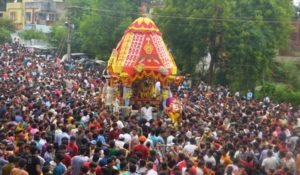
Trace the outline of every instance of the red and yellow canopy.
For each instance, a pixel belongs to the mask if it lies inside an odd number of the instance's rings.
[[[126,84],[131,84],[134,80],[143,78],[147,77],[151,77],[162,82],[166,82],[168,78],[177,74],[177,69],[176,65],[172,56],[168,50],[163,40],[162,35],[158,28],[152,20],[148,18],[144,17],[140,17],[133,22],[127,29],[124,34],[121,40],[113,51],[109,59],[108,66],[109,73],[118,75],[124,80]]]

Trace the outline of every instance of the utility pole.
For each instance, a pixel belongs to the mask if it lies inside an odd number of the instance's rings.
[[[66,24],[67,28],[67,59],[70,60],[71,58],[71,37],[72,27],[71,18],[70,7],[68,7],[68,11],[67,20],[65,24]]]
[[[67,20],[68,22],[68,29],[67,36],[68,34],[67,39],[67,57],[69,61],[71,58],[71,29],[70,18],[69,16]]]
[[[32,10],[31,15],[31,23],[32,27],[30,28],[35,29],[37,28],[35,27],[37,23],[36,14],[36,9],[39,9],[36,7],[32,7],[31,10]],[[25,22],[23,23],[26,23],[26,16],[25,17]],[[25,12],[25,16],[26,14],[26,8],[24,14]]]

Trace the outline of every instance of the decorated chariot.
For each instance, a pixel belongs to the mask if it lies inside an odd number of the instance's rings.
[[[183,82],[183,77],[177,75],[177,67],[173,58],[162,38],[162,34],[154,22],[150,18],[144,17],[140,17],[133,22],[127,29],[117,46],[113,51],[108,62],[107,71],[110,76],[108,83],[108,88],[111,92],[105,91],[107,92],[106,96],[110,96],[112,100],[118,98],[122,105],[127,106],[138,103],[149,102],[152,104],[163,105],[165,108],[167,99],[170,97],[170,90],[169,86],[172,84],[178,85]]]

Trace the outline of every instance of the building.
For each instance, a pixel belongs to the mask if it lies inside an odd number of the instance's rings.
[[[4,13],[6,9],[6,2],[7,4],[6,0],[0,0],[0,18],[3,18],[4,17]]]
[[[23,29],[24,27],[29,28],[27,27],[35,28],[36,25],[43,25],[50,26],[54,24],[59,18],[63,13],[64,9],[64,4],[63,0],[24,0],[21,2],[15,1],[6,3],[6,9],[5,16],[11,19],[15,22],[17,29]]]
[[[56,2],[55,4],[54,0],[24,0],[24,9],[25,17],[24,22],[25,20],[25,26],[30,25],[34,26],[35,24],[44,25],[52,25],[56,20],[57,22],[58,16],[56,10]]]
[[[57,20],[59,20],[63,17],[65,10],[64,12],[65,6],[64,0],[54,0],[56,8],[57,18],[58,16]]]
[[[24,25],[24,7],[22,2],[13,2],[11,3],[7,3],[6,6],[6,11],[4,15],[6,17],[12,20],[14,23],[17,29],[22,29]]]

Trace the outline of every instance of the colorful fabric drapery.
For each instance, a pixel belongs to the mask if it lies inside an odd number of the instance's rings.
[[[168,77],[173,76],[177,74],[177,68],[173,58],[163,40],[161,33],[155,24],[151,19],[144,17],[140,17],[133,22],[127,29],[124,34],[121,40],[113,51],[109,59],[108,64],[108,69],[110,74],[119,75],[127,75],[129,76],[120,80],[127,81],[122,83],[130,84],[137,79],[140,79],[150,77],[154,79],[162,82],[163,86],[167,84]]]

